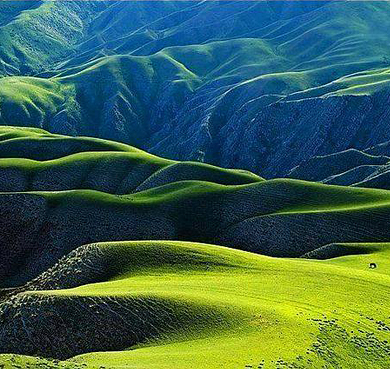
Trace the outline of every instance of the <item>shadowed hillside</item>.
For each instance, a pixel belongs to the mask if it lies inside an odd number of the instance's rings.
[[[0,365],[4,368],[37,367],[77,369],[159,367],[169,369],[188,368],[189,361],[197,368],[280,367],[321,368],[325,366],[383,368],[389,364],[388,289],[389,241],[390,195],[388,191],[334,186],[291,179],[265,180],[249,172],[223,169],[201,163],[175,162],[148,154],[125,144],[94,138],[60,136],[35,128],[3,127],[0,131],[0,316]],[[379,161],[387,158],[351,152],[356,161]]]
[[[390,189],[389,181],[390,159],[388,156],[380,155],[371,155],[370,152],[375,153],[377,150],[379,154],[383,153],[388,154],[387,146],[388,142],[380,145],[375,146],[364,151],[360,151],[352,149],[329,155],[313,157],[294,168],[286,175],[291,178],[322,182],[328,184],[360,187]]]
[[[0,211],[7,216],[0,217],[1,259],[1,286],[6,287],[17,286],[40,274],[64,255],[81,245],[99,241],[165,239],[213,243],[273,256],[297,257],[326,244],[337,242],[376,242],[388,240],[390,236],[387,225],[390,214],[390,198],[387,191],[342,188],[292,180],[276,180],[266,181],[248,172],[221,169],[204,164],[187,162],[180,163],[158,158],[123,144],[91,138],[73,138],[49,134],[40,130],[17,129],[3,127],[0,145]],[[14,152],[18,153],[19,158],[11,158]],[[109,151],[93,151],[97,148]]]
[[[306,1],[218,2],[133,2],[107,1],[60,2],[17,3],[2,2],[0,6],[5,11],[0,25],[2,72],[0,95],[0,124],[42,127],[54,133],[92,136],[121,141],[171,159],[203,161],[213,164],[250,170],[267,178],[285,176],[291,169],[314,156],[322,156],[352,148],[362,150],[389,140],[388,117],[390,55],[388,50],[390,21],[390,5],[386,2],[310,2]]]

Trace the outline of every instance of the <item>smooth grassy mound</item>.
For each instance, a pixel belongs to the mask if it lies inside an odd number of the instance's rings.
[[[0,191],[4,192],[27,191],[55,191],[79,189],[90,189],[120,195],[128,194],[183,180],[200,180],[227,185],[236,185],[260,182],[261,178],[248,172],[223,169],[196,162],[179,163],[158,158],[143,152],[85,152],[57,159],[45,161],[12,158],[8,159],[0,159]]]
[[[0,192],[33,191],[55,191],[79,189],[88,189],[121,195],[143,190],[182,180],[200,180],[228,185],[237,185],[260,182],[261,178],[249,172],[236,170],[230,170],[214,167],[203,163],[191,162],[180,163],[160,158],[124,144],[103,140],[84,137],[76,138],[50,134],[42,130],[36,129],[22,129],[11,127],[0,127]]]
[[[86,249],[95,250],[96,259],[105,260],[107,274],[105,280],[71,289],[27,292],[16,295],[0,307],[3,326],[0,336],[0,351],[7,351],[11,347],[20,354],[39,353],[43,355],[63,358],[82,352],[91,352],[63,362],[115,368],[140,368],[156,366],[160,368],[187,368],[189,364],[197,368],[223,368],[251,367],[278,368],[289,365],[296,368],[353,367],[383,368],[389,365],[389,343],[388,298],[390,257],[388,244],[354,245],[355,248],[369,249],[371,253],[339,257],[328,261],[277,259],[210,245],[175,242],[125,242],[83,246],[78,252],[80,256]],[[71,279],[73,254],[56,265],[43,279],[53,283],[52,288],[62,288],[64,270]],[[377,266],[376,270],[368,268],[373,261]],[[73,264],[74,271],[81,267],[82,258],[79,265]]]
[[[74,138],[49,134],[41,130],[32,129],[2,128],[0,139],[0,210],[3,215],[0,219],[0,287],[16,287],[34,278],[52,266],[62,257],[83,244],[106,241],[149,240],[177,240],[212,243],[272,256],[297,257],[327,244],[345,242],[383,242],[389,240],[388,220],[390,212],[390,194],[386,191],[344,188],[293,180],[277,180],[265,181],[249,172],[226,170],[200,163],[176,162],[158,158],[126,145],[93,138]]]

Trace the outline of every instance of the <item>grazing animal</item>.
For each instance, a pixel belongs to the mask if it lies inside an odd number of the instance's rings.
[[[377,264],[375,263],[370,263],[370,269],[376,269],[377,268]]]

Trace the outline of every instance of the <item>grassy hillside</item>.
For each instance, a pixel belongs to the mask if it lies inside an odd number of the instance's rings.
[[[354,148],[362,150],[390,139],[387,128],[389,81],[390,55],[388,51],[390,8],[387,2],[268,2],[172,2],[122,2],[118,1],[58,2],[14,3],[5,1],[0,4],[0,34],[2,41],[0,49],[0,85],[0,124],[41,127],[55,133],[91,136],[121,141],[171,159],[204,161],[213,164],[250,170],[268,178],[284,176],[293,168],[309,158]]]
[[[293,180],[276,180],[266,181],[248,172],[222,169],[201,163],[175,162],[159,158],[123,144],[92,138],[73,138],[50,134],[42,130],[5,127],[1,130],[0,153],[0,212],[8,215],[0,218],[1,287],[18,286],[37,276],[75,248],[84,244],[102,241],[168,239],[213,243],[273,256],[296,257],[329,243],[340,242],[382,242],[390,239],[387,222],[390,209],[390,198],[387,191],[343,188]]]
[[[390,368],[390,191],[368,187],[389,188],[390,134],[389,126],[390,8],[389,2],[312,1],[0,1],[0,369],[32,368],[71,369],[149,369],[226,368],[256,369]],[[256,174],[266,177],[291,176],[287,179],[265,180]]]
[[[49,134],[43,130],[6,127],[1,127],[0,132],[0,192],[33,191],[54,191],[84,189],[94,190],[121,195],[137,192],[182,180],[201,180],[226,185],[239,185],[260,182],[261,178],[249,172],[244,171],[224,169],[197,162],[177,162],[157,157],[127,145],[109,141],[85,137],[75,138]]]
[[[382,368],[389,365],[389,243],[390,192],[383,190],[342,187],[289,179],[265,180],[249,172],[223,169],[200,163],[174,162],[151,155],[127,145],[100,139],[55,135],[38,128],[3,127],[0,131],[0,320],[0,365],[5,368],[42,367],[57,369],[101,368],[188,368],[189,363],[197,368],[291,368],[355,367]],[[374,156],[352,153],[357,160],[378,160]]]
[[[187,368],[189,363],[199,368],[229,367],[280,368],[288,366],[302,368],[320,368],[327,366],[346,368],[356,367],[383,368],[389,364],[388,325],[389,251],[389,244],[351,245],[352,254],[324,261],[276,259],[209,245],[173,242],[128,242],[93,245],[95,259],[91,269],[99,258],[109,270],[106,279],[98,278],[99,282],[62,290],[61,285],[67,277],[58,278],[58,273],[65,271],[64,276],[71,276],[80,266],[70,262],[73,256],[63,260],[45,276],[45,280],[56,280],[59,290],[28,292],[15,296],[7,310],[8,317],[13,317],[12,326],[8,322],[0,337],[1,347],[18,347],[21,353],[41,352],[46,355],[64,358],[88,351],[102,351],[78,356],[64,363],[76,363],[94,367],[126,368],[135,367]],[[40,324],[39,316],[51,315],[50,324]],[[26,326],[17,337],[12,334],[24,321]],[[49,337],[50,348],[38,337]],[[368,265],[374,261],[378,269],[370,270]],[[84,322],[82,326],[73,323],[76,318]],[[65,303],[67,316],[60,314]],[[25,320],[26,314],[32,314],[33,318]]]

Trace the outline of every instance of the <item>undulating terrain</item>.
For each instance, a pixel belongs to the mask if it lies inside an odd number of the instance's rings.
[[[0,369],[189,369],[385,369],[390,365],[390,1],[35,1],[0,1]]]
[[[334,186],[291,179],[265,180],[246,171],[224,169],[197,162],[178,162],[160,158],[126,145],[94,138],[54,135],[35,128],[3,127],[0,131],[0,350],[0,361],[4,367],[95,368],[219,368],[318,368],[329,367],[384,368],[389,365],[390,339],[389,303],[390,277],[390,192],[386,190]]]
[[[389,120],[390,82],[390,4],[385,1],[259,1],[204,1],[200,2],[166,1],[2,1],[0,5],[0,77],[0,124],[40,127],[55,133],[92,136],[120,141],[170,159],[202,161],[221,166],[247,169],[266,178],[285,177],[294,167],[315,156],[323,156],[350,149],[364,150],[390,140]],[[364,181],[367,171],[356,176],[356,183]]]

